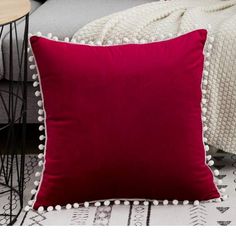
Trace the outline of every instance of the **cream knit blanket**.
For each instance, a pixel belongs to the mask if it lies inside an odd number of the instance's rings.
[[[171,36],[173,34],[188,32],[196,28],[207,28],[211,25],[211,33],[214,37],[212,52],[210,59],[210,64],[207,69],[209,73],[207,89],[207,125],[209,129],[206,135],[209,144],[228,152],[236,153],[236,0],[174,0],[170,1],[158,1],[142,5],[120,12],[111,15],[92,22],[81,29],[73,36],[82,43],[115,44],[134,42],[141,39],[145,42],[160,40],[167,35]]]

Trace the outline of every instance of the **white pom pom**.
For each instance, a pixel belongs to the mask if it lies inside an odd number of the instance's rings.
[[[210,38],[209,36],[209,40],[212,44],[214,41],[214,37],[212,35]]]
[[[146,42],[146,40],[145,39],[141,39],[140,42],[141,44],[145,44]]]
[[[172,201],[173,205],[178,205],[178,200],[174,200]]]
[[[34,185],[37,186],[39,185],[39,181],[34,181]]]
[[[207,125],[206,127],[205,125],[203,128],[203,131],[207,131],[208,129]]]
[[[112,40],[108,40],[107,43],[109,45],[113,45],[113,41]]]
[[[188,200],[184,200],[183,203],[183,205],[188,205],[189,203],[189,201]]]
[[[136,44],[140,43],[138,42],[140,41],[136,38],[132,41]]]
[[[211,155],[207,155],[206,158],[207,161],[211,160],[212,156]]]
[[[217,198],[216,200],[215,198],[215,202],[219,202],[217,203],[221,202],[221,198]]]
[[[52,39],[56,41],[58,41],[58,37],[57,36],[53,36]]]
[[[208,139],[204,137],[203,139],[204,143],[207,143]]]
[[[89,207],[89,202],[84,202],[84,207],[87,208]]]
[[[156,38],[153,36],[151,36],[150,39],[150,41],[153,41],[151,42],[155,41]]]
[[[204,70],[203,73],[206,77],[207,76],[209,75],[209,72],[206,70]]]
[[[94,45],[94,42],[93,41],[89,41],[88,44],[90,45]]]
[[[214,170],[214,175],[217,176],[220,174],[219,170],[215,169],[217,170]]]
[[[48,213],[49,212],[53,211],[53,206],[48,206],[47,209]]]
[[[39,122],[43,122],[44,118],[41,116],[39,116],[38,119]]]
[[[68,37],[65,37],[64,41],[67,42],[69,42],[70,41]]]
[[[149,204],[149,202],[148,201],[144,201],[143,204],[144,206],[148,206]]]
[[[222,198],[224,201],[228,199],[228,195],[223,195]]]
[[[43,155],[45,154],[41,153],[39,155],[38,153],[38,158],[41,159],[45,156]]]
[[[76,39],[74,37],[71,41],[72,43],[76,43]]]
[[[137,200],[132,203],[135,205],[139,205],[139,200],[138,202]]]
[[[40,83],[36,81],[33,83],[33,87],[37,87],[39,84]]]
[[[30,65],[30,69],[33,70],[36,68],[36,65]]]
[[[40,172],[36,172],[35,175],[35,177],[38,177],[42,174]]]
[[[154,200],[153,203],[153,205],[157,206],[159,203],[159,201],[158,200]]]
[[[206,99],[202,99],[202,103],[205,104],[206,104],[207,100]]]
[[[224,182],[220,179],[218,179],[217,182],[218,185],[220,185]]]
[[[126,205],[126,206],[130,204],[130,202],[126,200],[125,202],[124,200],[124,205]]]
[[[160,36],[161,39],[164,39],[165,37],[162,33]]]
[[[44,126],[42,125],[39,126],[39,131],[43,131],[44,130]]]
[[[44,114],[44,110],[43,109],[39,109],[38,112],[39,115],[43,115]]]
[[[44,162],[43,164],[43,161],[39,161],[38,164],[39,167],[43,166]]]
[[[126,44],[127,43],[130,41],[128,38],[124,37],[123,40]]]
[[[197,200],[195,200],[193,204],[195,206],[197,206],[201,203]]]
[[[101,203],[99,202],[95,202],[94,206],[97,207],[101,206]],[[104,204],[105,206],[105,203]]]
[[[209,58],[211,54],[208,52],[205,54],[206,58]]]
[[[205,123],[206,120],[206,117],[204,116],[203,115],[202,119]]]
[[[202,112],[205,113],[207,112],[207,108],[203,107],[205,108],[202,108]]]
[[[45,136],[44,135],[40,135],[39,138],[40,142],[41,141],[45,139]]]
[[[26,213],[27,212],[31,209],[31,207],[27,205],[27,207],[26,205],[24,209]]]
[[[41,35],[42,37],[42,33],[41,32],[37,32],[36,35],[40,37]]]
[[[31,192],[32,195],[36,194],[37,190],[36,189],[32,189]]]
[[[41,205],[38,209],[38,212],[41,213],[44,211],[44,207],[42,206]]]
[[[50,40],[52,37],[52,33],[48,33],[47,36]]]
[[[202,94],[206,94],[206,90],[202,89]]]
[[[110,205],[110,201],[108,200],[107,199],[104,203],[105,206],[109,206]]]
[[[60,205],[56,205],[55,208],[55,210],[60,211],[61,210],[61,206]]]
[[[74,203],[73,206],[73,208],[78,209],[79,208],[79,204],[78,203]]]
[[[221,193],[225,193],[226,189],[225,188],[221,188],[220,191]]]
[[[207,68],[210,64],[209,61],[205,61],[204,64]]]
[[[29,62],[33,62],[34,61],[34,57],[32,56],[29,57]]]
[[[44,145],[42,144],[41,144],[38,146],[39,150],[43,150],[44,149]]]
[[[120,205],[120,200],[115,200],[114,204],[115,202],[115,205]]]
[[[213,166],[214,165],[214,161],[212,160],[211,159],[208,163],[208,166]]]
[[[213,46],[211,45],[213,44],[208,44],[208,50],[211,50]]]
[[[29,206],[32,206],[33,204],[33,200],[29,200],[28,203]]]
[[[164,200],[163,203],[163,205],[168,205],[168,200]]]
[[[35,94],[36,97],[39,97],[41,93],[39,92],[41,91],[36,91]]]
[[[95,45],[101,46],[102,44],[103,43],[99,40],[95,42]]]
[[[66,207],[67,211],[68,210],[72,208],[72,205],[71,204],[67,204]]]
[[[33,74],[32,77],[33,80],[36,80],[38,76],[37,74]]]
[[[208,151],[209,151],[209,146],[207,145],[205,145],[205,150]]]
[[[37,103],[38,106],[41,107],[42,107],[43,103],[42,100],[39,100]]]
[[[117,39],[115,40],[116,44],[121,44],[121,40],[119,39]]]
[[[170,33],[169,32],[168,37],[172,37],[173,35],[174,34]]]
[[[205,85],[205,87],[208,83],[208,82],[205,78],[203,81],[203,85]]]

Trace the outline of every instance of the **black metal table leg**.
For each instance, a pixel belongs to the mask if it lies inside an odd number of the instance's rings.
[[[0,124],[0,136],[4,143],[0,143],[0,225],[13,225],[16,221],[23,207],[24,179],[25,152],[27,113],[27,84],[28,58],[27,54],[28,44],[29,13],[22,18],[4,25],[0,25],[0,40],[3,40],[3,32],[4,28],[8,28],[9,32],[7,36],[9,37],[9,64],[4,66],[9,68],[9,72],[6,79],[8,85],[8,90],[2,89],[0,83],[0,103],[4,110],[4,114],[0,114],[6,116],[7,120],[6,124]],[[17,21],[21,20],[23,19],[25,24],[24,31],[24,35],[23,39],[18,36]],[[17,63],[14,62],[14,58],[17,58]]]

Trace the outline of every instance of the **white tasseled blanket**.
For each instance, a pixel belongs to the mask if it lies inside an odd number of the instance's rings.
[[[119,44],[132,42],[136,42],[141,39],[145,42],[159,40],[163,39],[163,35],[168,35],[188,32],[196,28],[207,28],[211,24],[211,34],[214,38],[212,53],[210,60],[210,64],[207,69],[209,73],[207,89],[207,125],[209,129],[206,135],[209,144],[228,152],[236,153],[236,0],[174,0],[170,1],[158,1],[138,6],[94,21],[79,30],[74,36],[80,43],[115,44]]]

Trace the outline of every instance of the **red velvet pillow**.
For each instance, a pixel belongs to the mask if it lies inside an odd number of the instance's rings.
[[[46,141],[45,164],[41,180],[34,204],[34,208],[62,205],[107,199],[148,199],[187,200],[191,201],[215,199],[221,197],[213,181],[213,174],[206,164],[201,113],[201,87],[204,59],[203,50],[207,34],[207,30],[197,30],[175,38],[159,42],[143,44],[133,44],[110,46],[89,46],[51,40],[41,37],[34,36],[30,38],[31,45],[36,62],[38,68],[45,112]]]

